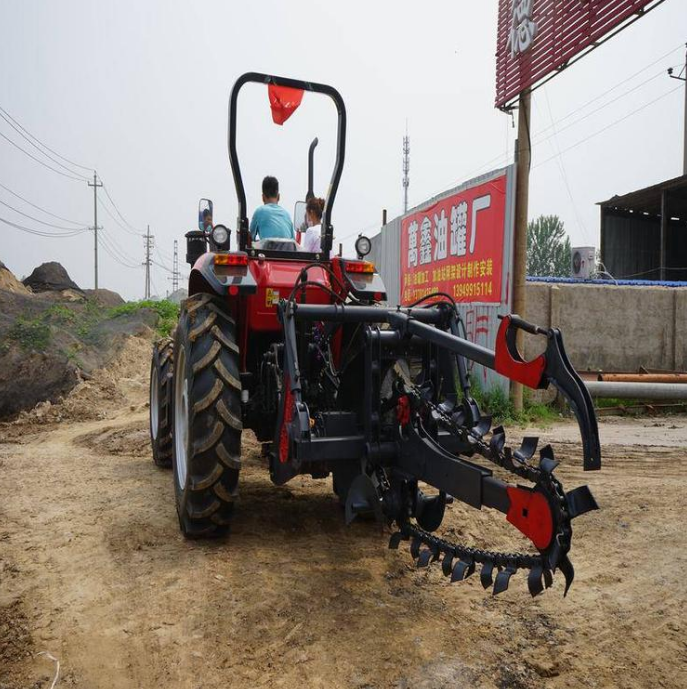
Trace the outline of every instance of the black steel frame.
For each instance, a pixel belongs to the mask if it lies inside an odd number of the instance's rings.
[[[238,96],[241,89],[246,83],[259,83],[300,89],[325,95],[331,98],[336,105],[338,118],[336,153],[336,158],[322,219],[322,259],[328,260],[331,252],[333,236],[332,213],[343,169],[345,154],[346,124],[346,111],[343,99],[337,90],[328,85],[253,72],[249,72],[239,77],[232,89],[229,101],[228,145],[229,157],[237,195],[238,207],[237,230],[240,250],[247,250],[250,246],[249,224],[247,216],[246,197],[236,146]]]

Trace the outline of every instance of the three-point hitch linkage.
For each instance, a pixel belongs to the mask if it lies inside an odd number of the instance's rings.
[[[453,581],[465,579],[481,564],[481,583],[499,593],[507,588],[510,577],[519,569],[529,569],[528,586],[533,596],[552,584],[552,574],[559,568],[565,577],[566,594],[575,574],[568,556],[572,535],[571,520],[598,506],[586,485],[566,493],[553,473],[558,463],[550,446],[543,447],[537,463],[532,462],[538,439],[526,437],[518,449],[507,447],[503,427],[491,429],[492,417],[483,415],[470,393],[468,359],[532,388],[556,387],[570,403],[581,432],[585,471],[601,468],[598,431],[592,402],[586,388],[566,357],[560,330],[535,327],[513,314],[502,318],[495,352],[460,337],[462,324],[456,305],[439,295],[433,295],[438,301],[426,307],[390,308],[352,304],[314,305],[282,300],[278,310],[285,330],[279,420],[270,456],[273,481],[283,483],[298,473],[316,472],[318,466],[361,461],[344,497],[348,521],[366,511],[397,525],[389,546],[396,549],[401,540],[411,540],[411,552],[419,567],[443,557],[442,570]],[[531,540],[538,552],[534,554],[497,552],[451,543],[432,534],[441,524],[446,504],[453,498],[478,509],[489,507],[506,515],[506,520]],[[344,394],[345,383],[333,364],[332,345],[342,328],[354,329],[347,363],[338,367],[351,371],[351,360],[359,358],[357,395]],[[306,401],[315,366],[327,369],[332,380],[332,408],[311,412]],[[546,351],[530,362],[523,361],[514,343],[518,328],[547,338]],[[483,464],[467,459],[477,457],[533,486],[509,485]],[[314,355],[302,345],[317,333],[320,340]],[[437,495],[427,497],[417,485],[421,481],[439,490]]]

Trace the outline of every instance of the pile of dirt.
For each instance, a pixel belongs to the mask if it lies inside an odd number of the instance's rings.
[[[101,288],[97,289],[98,290],[90,289],[83,290],[85,297],[94,301],[99,305],[105,307],[110,308],[122,305],[126,302],[119,294],[113,291]]]
[[[22,411],[33,409],[38,403],[55,404],[74,388],[87,384],[95,372],[112,362],[131,337],[144,338],[148,343],[154,338],[161,317],[155,311],[147,308],[119,308],[125,303],[118,294],[108,290],[81,292],[58,263],[46,263],[35,270],[25,283],[43,291],[31,292],[3,265],[0,269],[0,418],[10,417]],[[107,397],[107,389],[99,392]],[[96,413],[86,409],[87,414]]]
[[[81,291],[78,285],[71,279],[66,270],[59,262],[48,262],[40,265],[29,276],[23,280],[23,284],[28,287],[34,292],[55,291],[70,290]]]
[[[3,290],[15,293],[27,294],[31,291],[21,282],[14,275],[5,265],[1,260],[0,263],[0,290]]]
[[[99,421],[110,418],[118,412],[125,410],[129,413],[142,411],[147,408],[147,376],[141,376],[142,363],[146,371],[151,349],[151,336],[140,337],[130,336],[123,340],[116,354],[101,368],[97,369],[85,380],[77,371],[78,380],[70,391],[52,401],[48,400],[42,401],[29,410],[21,411],[12,421],[0,424],[0,442],[11,443],[24,443],[33,431],[42,432],[54,429],[63,422]],[[113,454],[123,453],[141,456],[149,451],[149,440],[146,422],[120,433],[107,426],[83,437],[80,443],[86,446],[94,446],[105,442]]]

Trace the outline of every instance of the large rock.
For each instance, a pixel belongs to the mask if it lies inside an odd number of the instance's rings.
[[[81,291],[77,284],[70,278],[65,268],[59,262],[49,262],[39,265],[29,276],[23,280],[23,284],[30,288],[34,292],[73,290]]]

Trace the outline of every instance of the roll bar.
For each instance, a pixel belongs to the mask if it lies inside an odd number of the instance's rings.
[[[333,240],[332,211],[343,169],[345,153],[346,121],[346,114],[344,101],[337,90],[328,85],[253,72],[248,72],[238,78],[232,89],[229,102],[228,144],[229,157],[237,195],[238,207],[237,229],[239,249],[244,250],[250,246],[250,238],[246,204],[246,197],[236,148],[237,112],[238,91],[248,82],[287,87],[328,95],[336,105],[338,118],[336,160],[325,203],[322,219],[322,252],[325,259],[329,258]]]

